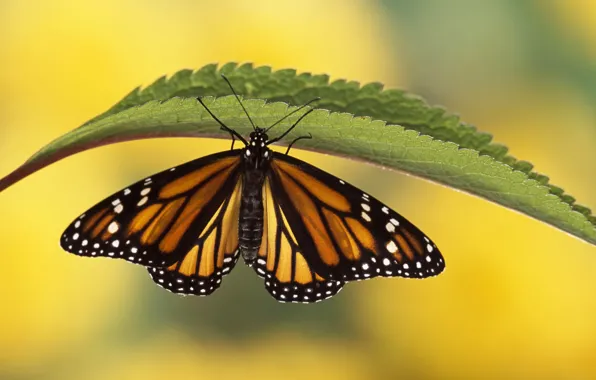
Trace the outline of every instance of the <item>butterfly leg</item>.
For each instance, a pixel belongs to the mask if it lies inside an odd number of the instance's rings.
[[[268,145],[272,144],[280,140],[292,131],[300,122],[303,119],[308,115],[316,109],[310,109],[301,116],[298,119],[294,124],[281,135],[268,141],[267,144]]]
[[[234,134],[228,131],[232,139],[232,141],[230,150],[233,150],[234,148],[234,146],[236,138]],[[220,126],[220,130],[222,130],[227,131],[225,128],[221,127]]]
[[[286,156],[289,152],[293,144],[298,141],[302,139],[312,139],[312,135],[310,133],[307,135],[298,137],[291,142],[288,146],[287,151],[285,152]]]

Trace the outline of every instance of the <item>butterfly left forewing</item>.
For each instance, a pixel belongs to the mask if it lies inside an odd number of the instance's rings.
[[[207,156],[164,171],[138,182],[118,192],[102,201],[79,217],[65,230],[60,241],[62,248],[77,255],[90,257],[101,256],[124,259],[134,263],[149,266],[169,266],[177,262],[180,256],[189,250],[197,237],[192,235],[205,226],[227,196],[232,193],[239,177],[239,151],[228,151]]]

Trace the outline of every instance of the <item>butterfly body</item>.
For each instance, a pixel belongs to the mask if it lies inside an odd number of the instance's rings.
[[[258,128],[255,132],[251,133],[249,143],[242,151],[242,191],[240,204],[239,235],[239,249],[245,262],[250,266],[255,260],[262,241],[264,216],[263,199],[263,187],[272,155],[271,151],[266,145],[268,138],[262,129]]]
[[[338,293],[347,282],[382,277],[424,278],[438,275],[446,268],[443,258],[437,247],[424,233],[402,216],[362,190],[312,165],[288,155],[291,145],[306,135],[295,139],[284,154],[272,151],[268,146],[286,136],[312,109],[302,115],[291,127],[278,137],[269,140],[266,132],[278,123],[265,130],[254,125],[248,141],[217,119],[199,98],[198,100],[223,129],[244,143],[244,148],[231,150],[202,157],[156,174],[135,183],[103,200],[73,221],[59,240],[63,249],[80,256],[118,258],[147,267],[152,279],[160,286],[177,294],[205,296],[214,292],[228,273],[233,269],[240,256],[264,281],[266,290],[278,301],[310,303],[327,299]]]

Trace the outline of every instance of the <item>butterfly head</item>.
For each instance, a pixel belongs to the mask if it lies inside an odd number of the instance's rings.
[[[268,137],[263,128],[256,127],[254,131],[250,133],[248,143],[244,149],[243,155],[245,160],[251,164],[257,166],[262,162],[270,160],[271,156],[271,152],[267,145],[268,145]]]
[[[250,133],[249,138],[249,144],[252,146],[258,146],[265,147],[268,141],[268,136],[266,133],[265,129],[257,127],[256,126],[254,131]]]

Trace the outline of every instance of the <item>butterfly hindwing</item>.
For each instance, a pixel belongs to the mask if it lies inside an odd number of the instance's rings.
[[[234,267],[239,256],[238,245],[238,225],[242,183],[239,180],[234,190],[225,200],[202,231],[200,231],[193,245],[179,260],[166,268],[148,268],[149,272],[154,281],[160,286],[172,292],[187,295],[207,296],[219,287],[223,276],[227,275]]]
[[[232,150],[203,157],[161,172],[136,183],[114,194],[90,209],[70,224],[63,234],[60,242],[63,249],[81,256],[101,256],[124,259],[137,264],[159,267],[170,266],[174,264],[196,244],[198,234],[209,222],[225,200],[233,193],[239,177],[240,150]]]
[[[443,258],[436,246],[428,237],[406,219],[374,198],[355,187],[303,161],[274,152],[269,178],[273,201],[278,204],[292,233],[305,261],[315,274],[326,281],[337,281],[344,282],[367,279],[379,276],[388,277],[424,278],[440,274],[445,266]]]
[[[335,280],[327,280],[315,273],[305,258],[304,252],[297,241],[292,230],[293,226],[289,225],[283,212],[272,193],[269,180],[266,180],[263,190],[264,224],[261,244],[256,261],[253,266],[257,274],[265,279],[265,287],[273,297],[282,302],[300,302],[307,303],[319,301],[330,297],[338,293],[343,286],[344,282]]]

